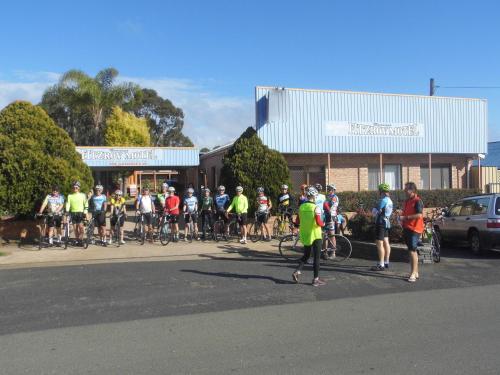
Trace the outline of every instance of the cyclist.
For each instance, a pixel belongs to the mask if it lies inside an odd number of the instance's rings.
[[[246,237],[247,233],[246,227],[248,207],[248,201],[247,197],[243,195],[243,187],[237,186],[235,190],[237,194],[233,198],[227,210],[227,213],[230,213],[233,209],[238,216],[238,222],[241,227],[241,232],[242,238],[240,239],[240,243],[245,244],[248,242]]]
[[[152,230],[153,216],[156,211],[152,196],[150,194],[149,188],[145,187],[143,191],[141,196],[140,194],[136,201],[136,210],[137,210],[136,214],[142,216],[147,226],[147,233],[150,237],[148,242],[153,242],[153,235]]]
[[[230,204],[230,200],[229,196],[225,192],[225,187],[222,185],[220,185],[214,199],[215,211],[215,220],[223,220],[225,226],[224,231],[228,236],[228,219],[226,213],[226,211]]]
[[[214,201],[210,194],[211,193],[209,188],[205,188],[203,191],[203,196],[201,200],[201,206],[202,232],[202,239],[205,240],[206,238],[206,225],[207,223],[211,231],[213,227],[212,224],[212,214],[214,210]]]
[[[187,190],[187,195],[183,201],[183,208],[185,225],[184,230],[184,240],[187,241],[188,224],[191,220],[193,233],[191,233],[197,240],[201,240],[198,236],[197,220],[198,206],[198,201],[197,197],[193,195],[195,190],[190,186]]]
[[[169,216],[169,222],[173,227],[172,234],[173,232],[173,241],[176,242],[179,240],[179,234],[178,219],[179,213],[180,199],[175,193],[175,188],[172,186],[168,187],[169,195],[166,199],[164,212]]]
[[[299,234],[300,240],[304,246],[304,255],[300,260],[298,267],[292,275],[294,281],[297,283],[301,274],[304,265],[310,257],[312,251],[314,260],[314,277],[312,283],[313,286],[321,286],[326,284],[326,282],[319,278],[320,255],[322,244],[322,228],[324,225],[321,215],[321,211],[316,202],[318,191],[313,187],[308,187],[306,191],[308,201],[303,204],[299,207],[299,213],[296,221],[296,225],[299,225]]]
[[[84,227],[83,222],[87,213],[88,209],[88,205],[87,194],[80,192],[81,185],[79,181],[74,181],[72,185],[73,189],[73,193],[69,194],[66,203],[66,211],[71,217],[72,222],[75,235],[78,245],[82,245],[84,231]]]
[[[380,198],[376,208],[375,207],[372,211],[375,216],[376,239],[376,243],[379,261],[377,265],[371,268],[374,271],[382,271],[389,268],[389,260],[391,249],[389,241],[390,217],[393,210],[393,203],[389,196],[390,186],[386,183],[381,183],[378,187]]]
[[[328,254],[325,253],[324,256],[330,258],[335,257],[336,244],[336,240],[333,235],[338,232],[338,208],[339,200],[337,195],[335,194],[336,190],[335,185],[327,185],[327,196],[325,201],[323,205],[323,209],[325,220],[325,228],[329,237],[333,237],[332,238],[333,249],[328,252]]]
[[[281,192],[278,196],[277,201],[278,199],[278,213],[286,218],[288,218],[291,223],[292,220],[292,214],[293,198],[291,194],[289,193],[288,189],[289,189],[287,185],[283,184],[281,187]]]
[[[95,193],[90,197],[89,202],[89,210],[92,214],[92,219],[97,227],[101,243],[105,245],[106,243],[106,218],[107,202],[107,198],[103,193],[103,185],[99,184],[95,186]]]
[[[52,188],[52,193],[46,196],[39,211],[39,215],[43,215],[42,214],[46,207],[49,214],[47,222],[48,228],[49,244],[53,245],[53,237],[54,227],[56,228],[57,234],[60,243],[62,236],[62,231],[61,227],[62,221],[62,217],[64,209],[64,196],[59,192],[60,188],[55,184]]]
[[[164,212],[165,205],[165,201],[169,194],[168,189],[169,186],[167,182],[163,182],[162,185],[161,189],[161,193],[158,193],[156,199],[155,198],[156,210],[158,212]],[[156,223],[159,228],[162,224],[164,219],[160,214],[157,218],[157,222]]]
[[[111,246],[115,227],[119,220],[120,242],[121,244],[125,244],[124,237],[124,232],[123,228],[126,216],[127,216],[125,203],[126,201],[121,190],[116,190],[113,197],[110,200],[110,207],[111,215],[110,224],[111,226],[109,242],[108,242]]]
[[[265,231],[265,235],[263,232],[264,240],[269,241],[271,240],[267,223],[270,211],[272,207],[272,203],[270,199],[264,194],[264,188],[260,186],[257,190],[257,209],[256,214],[257,214],[256,218],[262,225],[262,231],[266,230]]]
[[[316,203],[321,210],[322,211],[322,215],[324,216],[323,205],[326,200],[326,196],[325,195],[321,193],[322,189],[322,185],[320,183],[316,183],[314,186],[315,188],[318,192],[318,194],[316,198]]]
[[[306,189],[308,186],[307,184],[303,184],[300,186],[301,192],[301,194],[298,199],[299,205],[299,206],[304,203],[308,201],[306,194]]]

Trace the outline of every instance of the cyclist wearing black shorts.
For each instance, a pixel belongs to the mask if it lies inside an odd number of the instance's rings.
[[[203,195],[201,199],[201,205],[200,210],[201,208],[202,230],[202,240],[206,239],[206,224],[208,224],[209,228],[212,228],[212,216],[214,205],[213,199],[210,195],[210,189],[206,188],[203,191]]]
[[[95,226],[97,226],[100,239],[102,243],[106,244],[106,218],[107,202],[107,198],[103,193],[103,186],[99,184],[95,186],[95,194],[93,194],[89,200],[89,210],[92,214],[92,220],[94,220]]]
[[[64,210],[64,196],[59,192],[60,188],[56,184],[52,188],[52,194],[47,195],[39,211],[40,216],[47,207],[48,217],[47,223],[49,230],[49,244],[53,244],[53,236],[54,228],[56,228],[59,241],[61,241],[62,233],[61,227],[62,223],[62,217]]]
[[[150,235],[149,241],[151,242],[153,241],[152,234],[152,230],[153,216],[156,211],[153,199],[150,193],[149,188],[145,187],[142,194],[138,198],[136,202],[136,206],[137,214],[142,216],[147,227],[147,231]]]
[[[113,198],[111,198],[110,203],[111,214],[112,214],[110,221],[111,227],[111,231],[109,240],[109,244],[112,244],[112,239],[114,230],[116,225],[119,219],[120,241],[121,244],[125,244],[124,237],[124,232],[122,228],[124,224],[126,216],[126,204],[125,206],[126,200],[121,196],[123,195],[121,190],[116,190]]]
[[[284,183],[281,187],[281,192],[278,196],[278,214],[283,216],[289,219],[290,223],[292,220],[293,198],[291,194],[290,194],[288,190],[290,188],[285,184]]]

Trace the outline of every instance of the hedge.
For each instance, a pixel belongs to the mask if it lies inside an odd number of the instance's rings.
[[[447,207],[458,200],[468,196],[480,194],[479,190],[473,189],[444,189],[440,190],[423,190],[418,192],[419,195],[424,203],[424,207]],[[340,206],[344,212],[353,212],[362,207],[369,211],[374,207],[375,207],[379,199],[379,193],[375,191],[351,192],[341,192],[337,193],[340,201]],[[406,199],[406,196],[403,190],[398,190],[396,191],[392,191],[390,195],[394,205],[394,208],[403,208],[403,203]]]

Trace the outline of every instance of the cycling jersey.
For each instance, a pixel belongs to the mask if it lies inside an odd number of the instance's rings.
[[[338,204],[338,196],[334,195],[325,201],[323,205],[323,209],[327,218],[330,217],[332,218],[336,216],[337,216]],[[326,222],[330,220],[326,219]]]
[[[386,196],[381,199],[380,199],[378,204],[376,208],[378,212],[376,219],[376,225],[381,226],[383,226],[388,229],[390,228],[390,221],[389,219],[392,213],[393,209],[393,203],[391,199],[387,196]]]
[[[180,198],[177,196],[172,194],[167,197],[165,203],[165,212],[168,214],[175,215],[179,215],[179,210]],[[173,208],[177,206],[177,208]]]
[[[307,197],[305,195],[301,195],[299,198],[299,206],[308,201]]]
[[[88,204],[87,195],[83,193],[79,192],[77,193],[73,193],[68,195],[68,198],[66,202],[66,211],[72,213],[79,213],[84,212],[85,214],[88,209]]]
[[[311,202],[306,202],[299,207],[299,220],[300,224],[299,231],[299,236],[301,241],[304,246],[311,246],[315,240],[322,239],[322,232],[321,227],[318,223],[316,219],[317,216],[321,215],[321,211],[315,203]]]
[[[228,208],[230,201],[229,196],[226,194],[217,194],[215,197],[215,205],[217,210],[220,211],[226,210]]]
[[[140,195],[138,198],[139,206],[139,210],[142,214],[149,213],[153,212],[154,209],[153,204],[153,198],[149,195]]]
[[[239,195],[234,196],[232,201],[230,205],[227,210],[229,212],[234,208],[235,212],[238,214],[247,213],[248,211],[248,201],[247,197],[242,194],[241,195],[237,196]]]
[[[168,192],[166,193],[161,193],[157,195],[159,203],[160,203],[162,207],[164,207],[166,198],[170,195],[169,194]]]
[[[46,206],[49,213],[59,213],[62,211],[64,204],[64,196],[60,194],[55,195],[51,194],[47,195],[43,203]]]
[[[316,204],[321,210],[323,213],[323,205],[326,200],[326,198],[324,194],[318,194],[315,201]]]
[[[208,211],[212,210],[213,204],[213,198],[209,196],[207,197],[203,196],[201,200],[201,210],[204,211]]]
[[[264,213],[268,211],[270,200],[264,195],[257,197],[257,205],[258,203],[257,211],[260,213]]]
[[[125,204],[126,201],[125,198],[121,197],[119,199],[111,198],[110,203],[113,207],[113,215],[117,216],[120,211]]]
[[[94,195],[90,198],[89,203],[90,209],[94,212],[103,210],[104,203],[107,201],[107,197],[103,194],[99,195]]]
[[[198,201],[197,197],[193,196],[189,197],[188,195],[186,198],[185,196],[183,203],[186,209],[185,211],[188,213],[193,213],[197,212]]]

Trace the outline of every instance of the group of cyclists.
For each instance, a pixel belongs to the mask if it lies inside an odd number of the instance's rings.
[[[182,198],[178,196],[175,188],[164,181],[161,187],[161,192],[154,197],[148,187],[144,187],[135,200],[134,205],[137,217],[143,219],[146,229],[146,236],[152,241],[153,227],[161,225],[161,220],[166,220],[170,223],[174,242],[179,241],[179,215],[184,217],[184,241],[189,229],[196,240],[205,240],[213,229],[214,222],[222,220],[224,224],[224,231],[228,237],[230,214],[234,215],[241,229],[240,243],[247,244],[247,230],[249,203],[241,185],[236,187],[234,196],[230,198],[224,186],[219,186],[213,197],[210,188],[203,188],[199,197],[195,194],[194,188],[190,186]],[[62,195],[58,186],[52,186],[52,192],[45,197],[38,214],[42,215],[47,209],[48,242],[61,241],[63,223],[67,221],[72,224],[77,246],[82,244],[85,230],[84,225],[87,220],[93,220],[98,232],[98,241],[103,245],[111,244],[115,228],[119,231],[119,242],[125,244],[123,226],[127,216],[126,201],[121,190],[115,190],[108,199],[101,184],[97,184],[91,193],[87,194],[80,191],[82,185],[75,180],[72,184],[72,192],[66,198]],[[321,193],[322,187],[319,183],[312,186],[318,193],[315,197],[315,203],[320,210],[326,224],[326,230],[338,233],[345,225],[345,220],[339,211],[339,199],[334,185],[326,185],[326,195]],[[298,207],[307,201],[307,190],[309,186],[305,184],[300,187],[302,193],[296,198],[291,194],[287,185],[283,184],[276,203],[277,214],[292,223]],[[271,233],[268,223],[273,204],[263,187],[258,187],[255,203],[255,218],[262,226],[264,240],[271,241]],[[107,229],[106,216],[110,212],[110,230]],[[198,218],[201,218],[201,232],[198,227]]]

